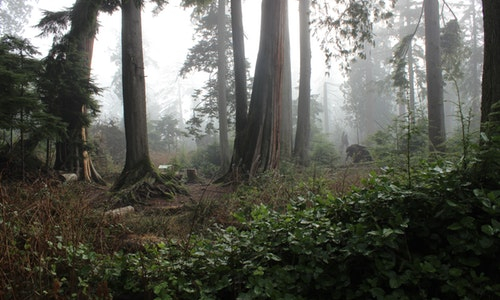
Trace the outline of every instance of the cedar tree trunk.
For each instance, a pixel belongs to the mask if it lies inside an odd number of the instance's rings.
[[[294,155],[295,155],[299,164],[305,166],[309,165],[309,150],[311,130],[310,117],[310,100],[311,82],[311,55],[309,19],[310,11],[310,0],[299,0],[299,7],[300,39],[300,79],[297,122],[297,129],[296,134]]]
[[[227,103],[227,65],[225,36],[226,32],[226,13],[225,4],[226,0],[218,0],[217,27],[217,44],[218,53],[217,64],[218,68],[217,75],[217,92],[219,128],[220,160],[221,158],[221,173],[226,172],[229,168],[231,158],[230,157],[228,137]]]
[[[262,5],[261,34],[251,99],[247,124],[244,137],[240,142],[244,143],[242,162],[242,169],[246,175],[252,176],[262,171],[275,169],[279,166],[281,109],[283,76],[285,31],[287,8],[287,0],[263,0]]]
[[[142,43],[141,20],[141,9],[135,0],[125,0],[122,5],[122,61],[123,99],[126,145],[126,162],[121,174],[111,190],[118,192],[116,196],[120,202],[142,202],[142,199],[152,196],[169,196],[177,192],[185,192],[175,183],[173,178],[168,178],[172,182],[166,182],[167,178],[162,177],[154,170],[150,160],[147,135],[146,104],[145,81]]]
[[[426,68],[428,112],[428,131],[431,151],[445,151],[445,143],[446,137],[445,129],[443,93],[443,83],[441,63],[440,38],[439,13],[439,9],[438,0],[424,0],[425,28],[425,48]]]

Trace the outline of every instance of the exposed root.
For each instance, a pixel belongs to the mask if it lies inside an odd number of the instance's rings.
[[[187,194],[187,191],[178,180],[174,177],[158,174],[152,170],[139,177],[129,173],[125,175],[122,174],[112,189],[112,199],[114,206],[118,207],[128,205],[145,205],[147,200],[151,198],[159,198],[172,199],[177,194]]]

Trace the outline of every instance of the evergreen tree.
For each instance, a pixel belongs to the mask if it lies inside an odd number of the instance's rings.
[[[310,31],[310,0],[299,0],[300,40],[300,74],[298,106],[297,121],[297,128],[296,132],[294,154],[299,164],[305,166],[309,164],[309,150],[311,135],[311,79],[311,54]]]
[[[145,77],[142,44],[142,22],[141,15],[142,3],[132,0],[124,0],[121,5],[122,13],[122,63],[123,99],[126,145],[126,156],[124,168],[112,187],[112,191],[117,194],[120,202],[140,202],[151,196],[166,196],[183,191],[173,178],[164,178],[154,169],[150,159],[147,130],[146,107]]]
[[[243,139],[238,141],[244,144],[241,165],[232,167],[241,167],[242,173],[252,176],[261,171],[276,169],[279,164],[280,145],[279,128],[281,121],[281,110],[284,57],[285,31],[287,11],[287,0],[262,0],[261,34],[251,99],[247,122]]]
[[[55,34],[55,41],[48,55],[44,61],[45,65],[44,81],[42,86],[44,100],[47,104],[51,112],[60,117],[67,125],[66,135],[60,137],[56,145],[56,157],[54,168],[68,172],[73,172],[86,181],[92,181],[105,184],[103,180],[94,167],[91,160],[87,140],[87,129],[91,122],[91,118],[97,114],[98,106],[93,96],[101,90],[93,83],[91,76],[91,65],[94,39],[97,31],[97,19],[100,9],[106,6],[103,0],[78,0],[70,10],[58,12],[45,12],[45,16],[38,25],[44,35]],[[69,22],[71,25],[70,29],[66,34],[62,34]]]
[[[245,138],[245,129],[248,121],[247,114],[248,107],[247,80],[247,65],[245,56],[244,37],[243,19],[242,14],[242,5],[241,0],[231,0],[231,21],[233,49],[234,74],[235,82],[235,137],[230,169],[221,180],[234,179],[238,180],[238,172],[244,156],[245,148],[244,140]]]
[[[38,92],[39,78],[42,65],[39,60],[34,57],[39,53],[26,39],[5,35],[0,39],[0,108],[0,128],[3,138],[0,142],[0,162],[10,161],[10,171],[20,170],[23,178],[26,170],[41,167],[39,159],[35,157],[34,150],[42,139],[56,138],[63,130],[63,125],[60,120],[47,112],[46,106],[42,103]],[[27,161],[32,163],[39,162],[35,165],[26,165]],[[1,166],[2,171],[5,166]]]
[[[431,151],[444,151],[446,138],[444,108],[443,81],[441,65],[440,27],[439,22],[439,9],[438,0],[424,0],[425,32],[426,66],[427,86],[428,120],[428,131],[430,144],[429,146]]]
[[[38,0],[26,0],[22,1],[16,0],[2,0],[0,3],[0,35],[4,35],[8,34],[13,35],[21,35],[24,31],[25,24],[27,23],[30,15],[33,8],[34,3],[38,2]]]
[[[196,92],[195,96],[200,98],[200,105],[195,108],[196,115],[187,123],[191,125],[190,131],[198,135],[199,129],[195,125],[202,124],[205,117],[218,121],[219,144],[220,150],[221,172],[226,172],[230,164],[229,136],[230,116],[234,111],[234,95],[231,89],[235,80],[228,71],[232,65],[227,61],[232,52],[230,29],[227,16],[225,0],[219,0],[206,4],[199,4],[194,8],[193,17],[197,23],[196,36],[200,39],[196,45],[191,48],[180,74],[184,76],[193,71],[203,71],[208,73],[209,77],[203,89]],[[216,128],[211,120],[206,126],[206,130]]]

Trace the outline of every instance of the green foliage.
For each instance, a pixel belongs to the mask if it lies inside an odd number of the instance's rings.
[[[17,177],[21,172],[24,179],[26,170],[39,167],[41,163],[34,153],[39,142],[44,139],[55,138],[62,135],[64,131],[64,125],[60,119],[49,113],[47,107],[40,99],[39,86],[39,77],[42,66],[39,60],[35,58],[38,53],[28,40],[5,34],[0,41],[0,131],[4,137],[0,140],[0,155],[2,162],[0,168],[4,171],[3,161],[7,160],[11,162],[8,171],[11,178]]]
[[[500,181],[500,176],[498,171],[500,168],[500,101],[496,101],[491,108],[491,112],[488,117],[488,121],[483,124],[481,135],[481,140],[480,151],[478,156],[480,160],[476,165],[477,177],[483,183],[493,187],[497,186]]]
[[[220,152],[219,146],[217,143],[213,143],[198,149],[191,155],[191,166],[197,169],[199,173],[202,177],[209,178],[214,178],[217,174],[220,167]]]
[[[55,123],[53,127],[57,127],[57,120],[46,113],[46,109],[41,102],[37,92],[37,77],[41,69],[41,65],[39,61],[33,57],[39,53],[27,40],[8,35],[2,37],[0,43],[0,103],[2,110],[0,113],[0,129],[17,130],[27,133],[37,133],[47,136],[55,131],[46,132],[51,122]]]
[[[316,33],[320,38],[320,45],[325,54],[327,64],[329,64],[332,58],[344,58],[345,64],[341,66],[346,69],[349,67],[349,61],[354,57],[366,57],[365,48],[366,45],[375,43],[375,36],[373,30],[375,23],[383,21],[388,22],[393,15],[392,9],[396,1],[385,1],[381,0],[375,1],[355,1],[337,0],[337,5],[331,5],[329,1],[321,0],[312,0],[313,14],[312,23],[317,26]]]
[[[393,85],[398,88],[398,92],[400,93],[399,98],[403,99],[402,95],[404,90],[408,88],[409,84],[409,81],[407,77],[407,61],[406,61],[409,48],[411,47],[411,43],[414,36],[415,35],[411,34],[403,37],[395,47],[393,56],[390,61],[393,65],[393,73],[392,75]]]
[[[110,120],[106,122],[98,122],[90,127],[90,135],[92,138],[91,142],[93,146],[92,149],[92,153],[93,161],[101,172],[112,174],[116,174],[120,172],[125,162],[125,147],[126,143],[125,138],[125,134],[122,129],[119,128],[116,120]]]
[[[193,10],[193,19],[196,23],[196,32],[194,38],[198,42],[190,49],[183,66],[180,71],[180,75],[185,76],[193,72],[206,72],[209,76],[202,88],[195,90],[192,96],[195,101],[199,101],[193,111],[193,116],[187,121],[189,134],[195,137],[199,140],[205,135],[211,135],[217,129],[214,123],[218,118],[217,83],[218,61],[217,18],[218,10],[217,1],[200,1],[184,1],[183,5],[187,7],[192,6],[196,6]],[[227,59],[228,64],[226,73],[227,77],[227,93],[226,97],[228,105],[227,109],[229,126],[231,124],[232,116],[235,110],[235,97],[233,93],[234,89],[234,72],[229,72],[232,68],[232,59]],[[226,17],[226,29],[223,35],[224,40],[224,44],[228,46],[225,53],[226,57],[232,57],[232,43],[230,17]],[[201,126],[205,126],[204,134],[201,129]]]
[[[160,120],[155,120],[151,121],[152,126],[148,126],[149,130],[148,135],[148,141],[151,149],[155,151],[164,151],[171,152],[176,151],[178,147],[179,141],[183,136],[186,136],[186,133],[179,128],[179,120],[175,118],[172,114],[166,114],[162,116]]]
[[[500,271],[496,257],[500,247],[500,191],[477,189],[457,174],[452,165],[430,165],[415,175],[417,183],[411,191],[386,176],[372,176],[365,182],[366,188],[355,190],[349,195],[340,199],[331,195],[305,198],[299,197],[289,203],[285,211],[280,213],[264,205],[256,205],[248,218],[236,215],[242,225],[213,231],[209,235],[193,237],[190,248],[184,248],[176,243],[159,244],[142,253],[119,256],[119,273],[106,279],[111,283],[119,285],[131,291],[151,291],[160,299],[218,299],[226,297],[244,299],[448,299],[466,298],[473,299],[495,298],[500,296],[500,286],[496,280]]]
[[[332,143],[328,141],[321,136],[312,140],[312,146],[311,161],[316,164],[320,166],[329,167],[333,167],[337,163],[340,158],[338,151],[336,150],[336,146]]]
[[[257,204],[249,211],[233,214],[238,223],[226,228],[215,227],[191,236],[187,243],[171,240],[147,246],[136,252],[97,252],[95,245],[102,244],[103,240],[75,239],[68,228],[68,221],[90,217],[100,230],[112,230],[114,223],[103,226],[85,209],[73,209],[71,216],[49,212],[59,210],[58,201],[46,201],[51,189],[40,189],[39,198],[17,195],[41,206],[30,210],[33,215],[23,215],[11,202],[1,202],[0,225],[7,234],[0,245],[11,261],[26,262],[22,266],[6,270],[9,278],[22,278],[22,273],[31,280],[6,282],[3,286],[12,289],[22,288],[47,297],[86,298],[131,295],[161,299],[449,299],[494,299],[500,297],[500,285],[497,280],[500,273],[497,257],[500,246],[500,189],[483,189],[470,181],[471,176],[451,163],[424,164],[413,175],[414,184],[411,189],[390,170],[378,176],[373,173],[364,181],[364,186],[342,197],[334,196],[321,179],[301,180],[293,194],[277,186],[273,192],[285,200],[275,209],[263,204]],[[262,181],[270,185],[276,174],[268,174]],[[22,226],[24,219],[37,221],[30,226]],[[52,233],[47,227],[65,223]],[[251,191],[247,189],[245,194],[251,198]],[[254,189],[253,196],[260,196]]]
[[[368,138],[367,143],[372,154],[375,159],[383,163],[388,164],[396,168],[409,164],[406,160],[408,155],[412,161],[412,165],[417,161],[421,160],[426,152],[427,146],[427,142],[426,119],[417,119],[415,124],[408,123],[408,119],[396,119],[393,124],[384,130],[380,130]]]
[[[113,237],[124,233],[124,229],[112,220],[103,218],[102,213],[97,213],[89,203],[80,199],[89,187],[82,185],[71,185],[57,186],[57,182],[46,178],[31,184],[12,184],[8,187],[0,186],[0,231],[1,272],[0,283],[0,299],[39,299],[43,298],[60,299],[81,299],[96,298],[92,295],[101,295],[101,300],[110,293],[102,279],[103,270],[109,260],[103,253],[109,251],[117,241]]]

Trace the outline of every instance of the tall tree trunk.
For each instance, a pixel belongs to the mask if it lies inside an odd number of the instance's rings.
[[[439,9],[438,0],[424,0],[425,30],[425,46],[426,68],[428,112],[428,131],[431,151],[445,151],[445,142],[446,138],[445,129],[443,91],[443,81],[441,63],[440,38],[439,13]]]
[[[230,177],[233,179],[237,180],[239,170],[244,156],[245,146],[244,140],[245,138],[244,134],[247,123],[247,116],[248,104],[246,67],[246,63],[244,41],[244,34],[242,14],[242,7],[241,0],[231,0],[231,21],[232,29],[233,51],[235,87],[236,116],[235,123],[235,138],[230,169],[228,173],[225,177]],[[227,178],[221,178],[225,180]]]
[[[373,69],[374,65],[372,51],[372,46],[368,43],[366,46],[366,66],[364,71],[366,80],[366,98],[364,108],[365,108],[363,122],[363,140],[367,139],[367,137],[375,133],[377,129],[376,116],[375,117],[376,97],[376,84],[374,80]]]
[[[91,95],[84,92],[75,97],[75,95],[65,95],[62,97],[70,101],[62,104],[64,106],[61,111],[63,120],[67,122],[68,126],[68,135],[56,144],[56,159],[54,167],[58,169],[77,173],[79,177],[87,181],[92,181],[101,184],[106,184],[93,165],[88,149],[87,142],[87,125],[84,121],[87,117],[87,110],[86,103]],[[68,58],[73,64],[86,70],[84,81],[88,86],[91,81],[91,67],[94,41],[97,30],[97,17],[103,0],[78,0],[72,8],[71,19],[71,28],[67,36],[69,46],[68,51],[70,52]]]
[[[122,202],[142,202],[143,198],[154,196],[170,196],[174,193],[186,192],[171,178],[169,183],[153,167],[150,159],[147,134],[146,101],[144,66],[142,44],[141,9],[135,0],[127,0],[122,2],[122,61],[123,99],[126,145],[126,159],[124,169],[112,188],[113,191],[118,193],[118,199]]]
[[[106,183],[97,171],[94,165],[89,152],[88,151],[88,130],[87,126],[82,126],[81,131],[81,139],[82,147],[81,151],[82,163],[82,176],[84,180],[90,182],[94,182],[105,185]],[[87,53],[86,59],[89,72],[88,73],[88,80],[90,83],[91,77],[91,69],[95,36],[95,30],[94,34],[88,37],[82,41],[82,45],[85,53]],[[81,110],[83,116],[86,116],[88,114],[87,107],[85,104],[83,104]],[[103,1],[98,0],[99,4]],[[97,19],[97,12],[95,16]]]
[[[300,80],[298,105],[297,126],[295,142],[294,154],[299,164],[305,166],[309,165],[309,151],[311,130],[310,117],[311,69],[311,57],[310,34],[310,27],[309,23],[310,11],[310,0],[299,0],[299,12],[300,34]]]
[[[497,51],[500,47],[500,18],[498,17],[500,13],[500,2],[497,0],[483,0],[484,43],[484,52],[483,75],[482,89],[481,112],[481,130],[487,138],[481,138],[481,145],[480,162],[478,166],[478,177],[482,186],[497,189],[500,181],[500,153],[499,149],[500,125],[500,58]]]
[[[493,106],[500,101],[500,56],[498,52],[500,48],[500,1],[496,0],[483,0],[484,43],[484,55],[483,72],[482,89],[481,112],[481,124],[484,125],[488,120]],[[490,134],[490,127],[483,127],[487,134]]]
[[[279,164],[280,144],[279,132],[281,120],[281,109],[284,59],[285,30],[287,7],[287,0],[263,0],[262,5],[261,35],[254,80],[247,125],[245,129],[244,150],[242,161],[242,168],[247,175],[252,176],[258,172],[277,168]]]
[[[478,44],[478,35],[480,34],[478,31],[477,17],[476,0],[473,0],[471,6],[472,4],[472,21],[471,19],[472,27],[471,31],[472,33],[472,40],[471,59],[469,62],[471,66],[472,90],[470,91],[471,97],[471,102],[472,112],[474,116],[479,116],[473,120],[480,120],[480,108],[481,86],[480,68],[481,64],[480,57],[480,48]],[[479,128],[478,124],[479,122],[475,122],[475,128]]]
[[[122,73],[124,112],[126,143],[127,152],[124,172],[135,168],[141,164],[151,167],[148,144],[146,110],[146,102],[145,81],[142,42],[141,15],[141,8],[137,6],[136,1],[130,0],[125,0],[122,5]]]
[[[329,108],[328,89],[328,82],[325,78],[323,85],[323,125],[324,133],[328,136],[330,136],[330,125]]]
[[[230,157],[228,137],[227,105],[227,70],[226,45],[225,41],[226,29],[226,0],[218,0],[217,26],[218,60],[217,82],[218,102],[219,136],[221,167],[222,174],[228,170],[230,162]]]
[[[283,77],[282,105],[281,116],[280,140],[281,154],[282,158],[292,158],[293,140],[292,116],[292,84],[291,67],[290,40],[288,14],[287,12],[285,30],[285,47]]]
[[[413,126],[414,123],[415,125],[415,89],[414,68],[413,46],[411,39],[409,43],[408,54],[408,67],[409,83],[408,81],[409,87],[409,101],[408,106],[409,120]]]

